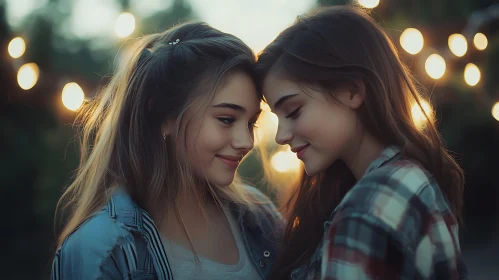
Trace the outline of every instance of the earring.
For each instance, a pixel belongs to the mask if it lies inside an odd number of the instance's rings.
[[[167,137],[167,134],[165,133],[163,133],[162,136],[165,141]]]

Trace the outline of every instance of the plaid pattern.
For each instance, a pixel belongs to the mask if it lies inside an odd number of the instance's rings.
[[[292,279],[322,279],[326,280],[345,279],[466,279],[467,273],[461,258],[458,235],[458,225],[434,178],[413,161],[403,159],[398,148],[389,146],[370,166],[364,176],[345,197],[332,214],[330,220],[325,223],[325,233],[322,245],[316,252],[310,264],[293,272]]]

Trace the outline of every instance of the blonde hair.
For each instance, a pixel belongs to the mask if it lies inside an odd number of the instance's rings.
[[[78,115],[76,123],[82,125],[79,140],[81,155],[76,177],[60,198],[57,209],[62,206],[63,211],[68,211],[69,218],[58,238],[58,246],[84,221],[104,206],[118,186],[123,186],[138,206],[148,211],[165,204],[178,215],[175,199],[179,190],[188,190],[202,199],[199,190],[191,189],[200,183],[205,184],[208,192],[216,201],[227,200],[255,210],[257,200],[237,177],[229,187],[214,188],[205,179],[194,176],[190,167],[177,158],[175,151],[176,139],[162,138],[161,125],[168,119],[176,119],[177,130],[180,134],[180,124],[186,122],[183,117],[194,101],[214,96],[217,86],[228,72],[242,71],[254,78],[253,67],[256,59],[251,49],[240,40],[232,35],[221,32],[203,23],[187,23],[157,34],[146,36],[134,45],[131,59],[116,71],[109,83],[100,93],[97,98],[85,106]],[[168,44],[175,41],[180,43]]]

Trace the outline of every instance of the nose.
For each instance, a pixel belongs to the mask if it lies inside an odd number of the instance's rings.
[[[280,145],[284,145],[289,144],[289,142],[293,139],[293,135],[290,127],[287,126],[285,122],[283,122],[279,121],[278,127],[275,139],[276,143]]]
[[[233,136],[232,147],[237,150],[245,154],[247,153],[253,148],[254,144],[252,133],[246,128],[247,129],[239,130],[241,131],[236,131]]]

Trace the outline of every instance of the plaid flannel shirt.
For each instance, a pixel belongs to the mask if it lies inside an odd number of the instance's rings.
[[[322,279],[326,280],[345,279],[467,279],[467,271],[462,261],[458,236],[458,224],[438,186],[436,180],[415,162],[401,158],[400,151],[397,147],[389,147],[370,165],[365,174],[347,194],[331,215],[330,219],[324,224],[325,232],[322,244],[312,258],[310,263],[295,270],[291,276],[292,279]]]

